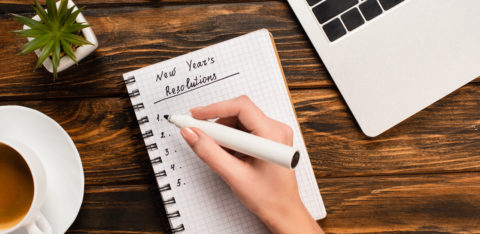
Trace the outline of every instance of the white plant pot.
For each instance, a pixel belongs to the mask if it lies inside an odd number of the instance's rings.
[[[94,51],[98,46],[98,42],[96,36],[90,26],[86,28],[82,29],[82,33],[86,40],[94,45],[85,45],[77,48],[74,52],[75,57],[78,62]],[[75,62],[66,55],[60,59],[59,64],[57,68],[57,72],[60,72],[72,66]],[[43,63],[43,66],[51,73],[53,73],[52,61],[49,56]],[[88,24],[82,13],[81,13],[76,17],[76,22]],[[68,0],[68,8],[75,6],[75,11],[77,8],[73,2],[74,1]],[[31,18],[40,22],[40,17],[37,15]],[[42,50],[38,49],[34,51],[38,57]],[[28,29],[31,27],[24,25],[23,29]],[[56,6],[57,4],[57,10],[60,4],[60,1],[57,1]],[[29,42],[35,38],[28,38]]]

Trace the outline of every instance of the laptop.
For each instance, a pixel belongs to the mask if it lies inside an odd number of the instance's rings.
[[[362,130],[368,136],[373,137],[380,134],[476,78],[480,75],[480,0],[297,0],[287,0],[291,6]]]

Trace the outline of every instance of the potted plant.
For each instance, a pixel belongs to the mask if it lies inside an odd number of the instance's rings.
[[[56,78],[58,73],[73,65],[94,51],[98,46],[98,42],[90,26],[85,19],[81,12],[83,8],[78,9],[71,0],[62,0],[55,3],[55,0],[46,0],[47,9],[46,10],[41,6],[37,0],[34,0],[34,9],[37,15],[31,18],[13,14],[14,18],[18,21],[24,24],[23,30],[13,31],[20,36],[28,38],[28,42],[22,48],[21,54],[25,54],[34,51],[38,57],[35,69],[42,64],[49,72],[53,73],[54,79]]]

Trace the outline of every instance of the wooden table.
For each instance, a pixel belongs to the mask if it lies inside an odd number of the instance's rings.
[[[13,12],[32,16],[31,0],[0,0],[0,105],[22,105],[42,111],[60,123],[72,137],[81,155],[85,172],[85,199],[79,215],[70,232],[114,233],[168,232],[168,225],[143,142],[134,138],[140,134],[133,112],[128,110],[130,105],[122,79],[123,73],[195,50],[264,27],[273,33],[318,182],[328,213],[327,218],[319,222],[327,232],[402,232],[407,231],[480,232],[480,78],[474,81],[373,140],[363,135],[286,1],[240,0],[76,0],[77,5],[86,6],[84,13],[101,43],[99,49],[77,66],[62,73],[56,83],[43,68],[32,72],[36,60],[35,55],[15,56],[26,39],[15,38],[9,31],[23,27],[7,14]]]

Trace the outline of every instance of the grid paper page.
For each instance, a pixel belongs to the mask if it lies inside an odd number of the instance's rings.
[[[202,106],[242,95],[246,95],[270,117],[290,125],[294,132],[294,147],[300,150],[301,158],[296,170],[301,198],[307,208],[315,219],[323,218],[326,214],[323,203],[289,96],[271,39],[269,32],[263,29],[175,58],[124,74],[125,79],[134,76],[136,81],[134,85],[126,85],[130,93],[137,89],[141,95],[131,98],[133,105],[143,102],[144,108],[136,111],[137,119],[147,116],[150,121],[146,124],[140,124],[141,132],[152,130],[154,136],[145,138],[146,145],[156,144],[149,152],[151,160],[157,159],[153,166],[159,186],[163,188],[162,195],[164,201],[174,198],[176,203],[165,205],[173,229],[183,224],[186,233],[269,233],[261,221],[244,207],[220,177],[198,158],[182,138],[177,127],[162,118],[166,114],[188,114],[188,110],[197,106]],[[159,157],[162,163],[157,163]]]

